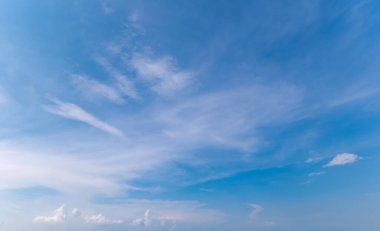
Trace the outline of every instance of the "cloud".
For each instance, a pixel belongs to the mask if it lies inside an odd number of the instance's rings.
[[[116,103],[120,104],[124,103],[124,100],[122,96],[117,89],[114,88],[110,86],[99,82],[95,80],[93,80],[81,75],[73,75],[73,82],[76,88],[82,92],[87,97],[91,99],[103,99]]]
[[[115,83],[115,86],[121,94],[128,96],[133,99],[138,99],[139,95],[133,82],[112,65],[110,63],[107,59],[101,56],[97,55],[95,56],[94,57],[95,61],[109,74]]]
[[[327,172],[321,171],[319,172],[312,172],[308,174],[309,177],[313,177],[320,176],[326,173]]]
[[[305,162],[305,163],[310,164],[318,163],[318,162],[322,160],[323,159],[319,157],[313,158],[312,157],[308,158]]]
[[[266,220],[261,218],[261,214],[264,210],[264,209],[261,205],[257,204],[249,204],[249,208],[250,206],[252,209],[251,213],[249,215],[250,218],[255,224],[256,225],[267,227],[271,227],[275,225],[275,222],[271,220]]]
[[[60,207],[55,210],[51,216],[38,216],[34,218],[35,223],[36,222],[45,223],[56,223],[66,221],[68,217],[68,213],[65,205],[61,205]]]
[[[274,124],[294,119],[297,115],[296,110],[301,98],[300,92],[296,89],[290,86],[273,84],[273,86],[264,86],[256,85],[231,89],[227,91],[212,92],[200,95],[184,100],[177,104],[160,108],[161,111],[153,112],[164,126],[164,132],[168,137],[183,145],[188,146],[217,145],[227,147],[231,147],[246,151],[252,151],[254,147],[258,145],[258,141],[257,136],[253,135],[256,128],[270,124]]]
[[[123,132],[116,128],[100,120],[86,111],[80,107],[74,104],[60,101],[55,99],[52,99],[54,100],[50,100],[54,103],[54,105],[48,106],[44,106],[45,110],[50,113],[70,119],[75,120],[81,121],[106,132],[113,135],[117,136],[122,137],[124,136]]]
[[[152,58],[148,56],[140,54],[135,54],[130,61],[131,66],[136,70],[139,77],[143,80],[147,82],[151,85],[153,90],[162,95],[170,95],[175,92],[177,92],[186,88],[192,80],[193,76],[191,72],[180,70],[175,64],[173,58],[168,56],[164,56],[159,58]]]
[[[38,223],[54,223],[69,222],[74,219],[78,219],[79,218],[87,223],[95,224],[99,225],[112,224],[121,224],[125,221],[119,219],[115,220],[116,219],[110,219],[101,214],[92,215],[90,216],[86,216],[82,217],[82,213],[76,208],[72,209],[70,213],[68,211],[65,205],[61,205],[60,207],[55,210],[51,216],[36,216],[33,220]]]
[[[149,209],[145,211],[144,216],[143,218],[138,218],[133,220],[130,224],[131,226],[148,227],[164,227],[170,230],[172,230],[176,225],[176,221],[174,220],[164,219],[157,217],[152,217],[151,212]]]
[[[110,219],[101,214],[96,214],[98,215],[87,216],[85,217],[85,221],[88,223],[100,225],[111,224],[120,224],[124,223],[124,221],[120,219]]]
[[[260,214],[261,214],[264,209],[263,207],[257,204],[249,204],[249,205],[252,209],[251,213],[250,213],[249,217],[253,219],[257,219],[259,215]]]
[[[145,227],[150,225],[151,223],[150,211],[149,209],[145,211],[144,216],[143,218],[138,218],[132,221],[131,225],[136,226],[141,226]]]
[[[357,162],[360,158],[358,155],[349,153],[344,153],[340,154],[337,154],[330,162],[323,166],[325,167],[329,167],[342,165],[351,164]]]

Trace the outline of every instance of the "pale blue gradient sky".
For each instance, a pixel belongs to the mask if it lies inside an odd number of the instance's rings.
[[[117,0],[81,1],[77,0],[37,1],[15,0],[0,3],[0,229],[20,231],[61,230],[116,230],[219,230],[334,231],[379,230],[380,196],[379,180],[380,88],[378,61],[380,57],[380,1],[254,1],[170,1],[127,1]]]

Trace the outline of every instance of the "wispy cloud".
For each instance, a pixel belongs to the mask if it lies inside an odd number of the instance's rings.
[[[116,88],[118,89],[121,94],[126,95],[134,99],[138,99],[139,95],[134,84],[127,76],[123,74],[116,68],[105,58],[99,55],[95,55],[97,56],[94,56],[95,61],[108,73],[115,83]]]
[[[83,94],[90,99],[96,100],[99,99],[105,99],[112,102],[120,104],[125,102],[122,96],[117,89],[116,89],[111,86],[104,84],[92,79],[87,78],[86,76],[78,75],[73,75],[72,80],[73,78],[73,83],[77,89],[81,91],[82,95]]]
[[[351,164],[356,162],[361,159],[360,158],[358,155],[350,153],[340,153],[342,154],[337,154],[332,160],[325,165],[323,166],[326,167],[330,167],[344,165]]]
[[[116,136],[122,137],[124,136],[123,132],[116,128],[102,121],[89,113],[80,107],[74,104],[60,101],[56,99],[55,99],[50,100],[54,103],[54,105],[44,106],[45,110],[50,113],[70,119],[80,121],[88,124],[99,129]]]
[[[249,215],[250,218],[255,224],[256,225],[270,227],[275,225],[275,222],[271,220],[266,220],[261,218],[261,215],[264,210],[264,209],[261,205],[257,204],[249,204],[249,208],[250,206],[252,209],[251,213]]]
[[[296,109],[302,97],[302,95],[299,90],[290,86],[283,85],[275,86],[262,86],[254,85],[228,90],[200,95],[181,102],[168,108],[161,108],[161,110],[155,113],[160,121],[165,125],[164,133],[169,137],[188,146],[189,145],[218,144],[219,145],[233,147],[244,150],[252,150],[258,143],[257,137],[253,135],[248,135],[257,128],[264,125],[278,123],[294,119],[296,115]]]
[[[147,82],[151,85],[153,90],[162,95],[169,95],[173,93],[186,88],[190,83],[193,77],[192,73],[188,71],[180,70],[177,66],[172,58],[168,56],[165,56],[157,58],[153,58],[146,55],[140,54],[135,54],[130,61],[131,66],[136,69],[138,76],[143,80]]]
[[[323,175],[327,172],[321,171],[317,172],[312,172],[307,175],[310,177],[314,177]]]
[[[305,163],[310,164],[312,164],[320,162],[322,159],[323,158],[317,157],[312,157],[308,158],[306,161],[305,159]]]
[[[102,0],[100,1],[101,5],[101,6],[103,10],[106,14],[110,14],[114,12],[114,8],[111,5],[110,1],[106,0]]]
[[[261,212],[265,209],[260,205],[256,204],[249,204],[249,205],[252,209],[252,210],[249,216],[251,217],[249,218],[256,219],[257,219],[260,213],[263,213]]]

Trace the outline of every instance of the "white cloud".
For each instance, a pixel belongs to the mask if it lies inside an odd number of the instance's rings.
[[[342,165],[351,164],[358,161],[360,158],[358,155],[350,153],[344,153],[340,154],[337,154],[330,162],[323,166],[325,167],[329,167]]]
[[[323,171],[319,171],[321,172],[312,172],[308,174],[309,177],[313,177],[320,176],[326,173]]]
[[[318,157],[314,158],[311,157],[309,158],[305,161],[305,163],[310,164],[317,163],[323,159]]]
[[[133,68],[135,68],[139,77],[145,81],[152,85],[152,89],[158,93],[162,95],[169,95],[173,93],[186,88],[189,84],[193,76],[190,72],[181,70],[176,66],[172,58],[167,56],[154,59],[144,55],[138,54],[133,56],[130,62]]]
[[[85,96],[91,99],[105,99],[118,104],[124,103],[124,100],[122,96],[117,89],[113,88],[113,87],[88,78],[84,76],[78,75],[73,75],[73,82],[76,88],[80,90]]]
[[[51,216],[38,216],[34,218],[35,223],[36,222],[47,223],[56,223],[66,221],[68,217],[68,213],[66,208],[65,205],[61,205],[60,207],[55,210]]]
[[[122,137],[124,136],[123,132],[116,128],[100,120],[83,109],[75,104],[64,102],[54,99],[55,100],[50,100],[55,104],[51,106],[46,106],[44,107],[47,112],[64,117],[69,119],[76,120],[86,123],[104,131],[108,133],[117,136]]]
[[[133,220],[131,224],[134,226],[141,226],[145,227],[150,225],[151,223],[150,211],[149,209],[145,211],[144,216],[143,218],[138,218],[134,220]]]
[[[101,214],[95,214],[97,215],[87,216],[86,215],[85,220],[87,223],[98,224],[96,225],[113,224],[120,224],[124,223],[124,221],[120,219],[110,219]]]
[[[122,224],[124,221],[120,219],[110,219],[101,214],[92,215],[88,216],[83,216],[82,218],[82,213],[76,208],[72,209],[70,213],[67,210],[66,206],[64,205],[61,206],[55,210],[51,216],[36,216],[33,220],[38,223],[54,223],[69,222],[73,220],[73,219],[77,219],[80,218],[79,222],[80,221],[84,221],[87,223],[95,224],[99,225],[112,224]]]
[[[95,61],[103,68],[107,71],[115,83],[114,82],[115,86],[121,94],[128,96],[133,99],[138,99],[139,95],[135,87],[134,83],[117,69],[109,63],[109,61],[105,58],[101,56],[97,55],[98,56],[94,56]]]
[[[165,127],[164,134],[177,142],[187,146],[191,145],[216,144],[222,146],[227,146],[237,148],[246,151],[251,151],[258,143],[257,137],[253,135],[256,128],[268,124],[273,124],[291,120],[296,116],[296,109],[300,99],[300,93],[294,88],[287,86],[271,86],[253,86],[226,91],[210,93],[184,100],[176,105],[172,105],[163,108],[159,111],[154,113]]]

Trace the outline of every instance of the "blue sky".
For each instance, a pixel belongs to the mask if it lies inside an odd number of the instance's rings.
[[[0,3],[0,229],[20,231],[69,230],[94,231],[111,230],[219,230],[334,231],[379,230],[380,196],[379,180],[380,88],[378,61],[380,57],[380,1],[293,1],[210,1],[133,1],[110,0],[88,1],[36,1],[14,0]]]

